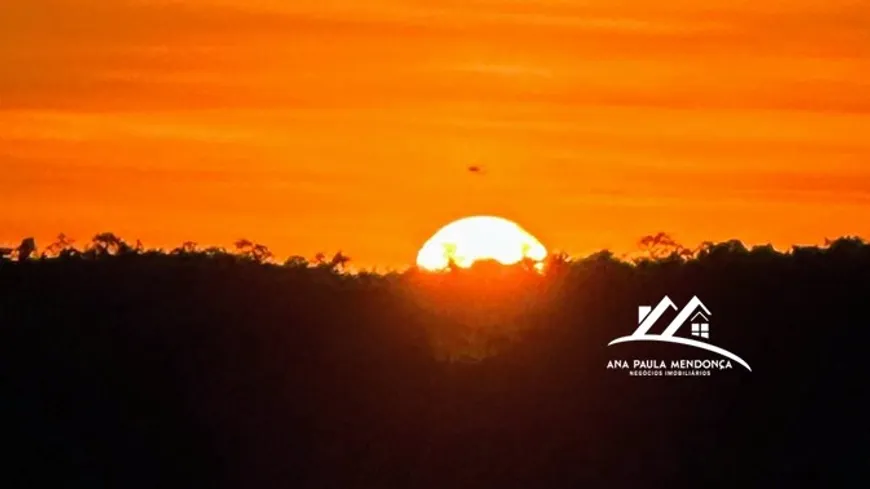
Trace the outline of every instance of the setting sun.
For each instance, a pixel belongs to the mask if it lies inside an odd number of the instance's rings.
[[[479,260],[493,260],[506,265],[518,263],[525,258],[540,262],[548,255],[546,249],[537,239],[515,223],[503,218],[491,216],[474,216],[455,221],[438,230],[422,247],[417,256],[417,263],[420,268],[433,271],[446,269],[451,261],[460,267],[467,268]]]

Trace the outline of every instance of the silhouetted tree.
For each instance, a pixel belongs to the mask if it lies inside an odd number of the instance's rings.
[[[329,263],[330,268],[334,271],[341,272],[345,270],[347,264],[351,261],[350,257],[346,256],[340,250],[334,254]]]
[[[309,264],[307,260],[303,256],[297,255],[292,255],[284,262],[284,266],[290,268],[307,268]]]
[[[172,250],[169,254],[178,255],[189,255],[198,253],[198,246],[196,242],[192,241],[185,241],[178,247]]]
[[[42,253],[42,258],[72,256],[78,251],[73,247],[74,240],[67,237],[64,233],[60,233],[54,242],[49,245]]]
[[[37,249],[36,243],[34,238],[30,237],[23,239],[19,246],[14,250],[14,255],[18,261],[25,261],[32,257],[35,253]]]
[[[264,245],[254,243],[246,239],[241,239],[236,241],[235,246],[238,253],[243,257],[258,263],[265,263],[271,260],[273,256],[272,252]]]
[[[94,236],[90,245],[85,251],[85,254],[95,257],[99,257],[113,255],[124,255],[133,253],[134,249],[122,239],[110,232],[104,232]]]
[[[647,253],[647,258],[657,260],[669,257],[683,258],[692,257],[693,251],[676,242],[669,234],[660,232],[654,235],[649,235],[640,239],[639,244],[640,248]]]
[[[227,253],[226,249],[222,247],[216,246],[210,246],[203,250],[203,251],[206,256],[213,257],[221,255],[226,255]]]

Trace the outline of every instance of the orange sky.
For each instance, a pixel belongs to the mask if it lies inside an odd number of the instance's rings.
[[[0,18],[0,244],[32,234],[44,246],[60,231],[84,241],[97,232],[110,231],[152,246],[172,247],[186,240],[227,245],[242,236],[268,245],[281,256],[343,249],[359,266],[400,266],[412,262],[420,245],[440,226],[462,216],[484,213],[515,219],[549,247],[581,255],[604,248],[628,252],[642,235],[666,231],[685,244],[739,238],[751,243],[814,243],[845,234],[870,236],[870,4],[864,0],[673,1],[629,0],[321,0],[313,2],[278,0],[10,0]],[[466,172],[469,164],[485,167],[485,176]]]

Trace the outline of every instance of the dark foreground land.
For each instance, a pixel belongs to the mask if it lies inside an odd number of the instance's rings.
[[[0,438],[4,446],[0,488],[474,488],[721,488],[870,487],[870,433],[867,397],[870,296],[870,245],[844,238],[824,248],[800,248],[781,254],[765,247],[748,250],[734,242],[708,246],[687,261],[673,256],[628,265],[603,254],[572,262],[553,260],[544,276],[524,269],[486,266],[444,274],[349,275],[340,273],[341,263],[267,265],[254,255],[243,257],[186,249],[167,254],[104,247],[48,259],[0,260]],[[718,358],[682,345],[606,343],[635,330],[639,305],[655,305],[666,293],[681,307],[695,294],[712,310],[710,341],[743,357],[751,365],[692,378],[641,378],[606,368],[610,359]]]

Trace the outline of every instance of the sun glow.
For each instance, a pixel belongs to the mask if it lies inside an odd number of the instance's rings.
[[[440,229],[423,245],[417,256],[417,263],[420,268],[431,271],[435,271],[447,269],[451,261],[460,267],[467,268],[479,260],[493,260],[506,265],[515,264],[524,259],[530,259],[539,263],[547,257],[547,250],[537,239],[515,223],[503,218],[491,216],[472,216],[455,221]]]

